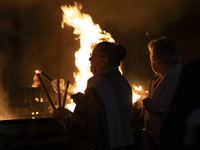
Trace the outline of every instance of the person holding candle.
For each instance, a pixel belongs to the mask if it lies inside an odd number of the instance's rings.
[[[150,57],[152,70],[158,75],[158,79],[154,82],[152,100],[151,98],[147,98],[143,100],[143,104],[146,110],[148,111],[147,128],[146,134],[144,134],[143,140],[141,144],[139,149],[142,150],[155,150],[160,149],[160,130],[163,119],[167,111],[170,102],[172,98],[176,88],[178,81],[182,68],[183,67],[179,64],[181,55],[180,52],[178,45],[174,38],[168,37],[163,37],[156,39],[149,42],[148,47],[148,48],[150,52]]]
[[[99,150],[114,149],[112,150],[124,149],[128,150],[129,149],[134,150],[134,141],[132,132],[130,124],[131,124],[132,97],[132,90],[130,85],[124,76],[120,72],[118,68],[122,60],[126,55],[126,50],[123,46],[117,45],[114,43],[106,42],[102,42],[97,44],[93,51],[89,60],[91,63],[90,70],[94,76],[89,79],[85,93],[80,99],[77,103],[74,113],[67,115],[67,111],[63,116],[59,109],[53,112],[53,117],[61,119],[68,119],[70,115],[70,121],[72,124],[72,134],[77,135],[83,136],[90,140],[91,145],[90,146],[91,149]],[[74,139],[76,146],[82,145]],[[73,141],[73,135],[71,140]]]

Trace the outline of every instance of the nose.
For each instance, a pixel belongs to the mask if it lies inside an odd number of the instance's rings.
[[[92,59],[92,55],[89,59],[90,62]]]

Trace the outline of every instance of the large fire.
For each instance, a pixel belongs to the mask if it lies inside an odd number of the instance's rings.
[[[90,65],[88,60],[92,51],[94,45],[100,42],[104,41],[115,42],[111,35],[105,31],[102,31],[102,30],[98,24],[94,24],[94,23],[90,15],[82,13],[81,14],[82,4],[78,3],[75,2],[75,6],[60,6],[64,13],[63,16],[62,28],[63,26],[64,28],[64,24],[74,27],[74,34],[80,35],[79,36],[80,44],[80,48],[75,54],[75,61],[76,65],[79,70],[79,72],[78,73],[74,73],[74,77],[76,81],[75,86],[77,90],[77,91],[84,92],[85,88],[86,88],[87,80],[88,79],[92,76],[91,72],[89,71],[89,67]]]
[[[77,91],[84,92],[84,91],[86,87],[87,81],[92,75],[89,70],[90,65],[88,60],[92,51],[94,45],[100,42],[104,41],[115,42],[115,41],[108,32],[102,30],[99,25],[94,23],[90,15],[81,12],[82,6],[80,3],[75,2],[75,6],[65,6],[67,5],[61,6],[61,8],[63,12],[63,19],[62,26],[64,29],[64,24],[68,24],[66,25],[71,26],[74,28],[74,34],[79,35],[80,44],[80,48],[75,54],[75,63],[79,71],[78,73],[74,73],[74,77],[76,82],[74,86],[75,86]],[[141,98],[141,95],[136,94],[136,91],[141,91],[143,87],[139,86],[141,87],[132,87],[134,88],[133,93],[133,103],[137,101],[137,99]],[[66,106],[72,111],[73,107],[69,104]],[[73,106],[75,106],[74,103]]]

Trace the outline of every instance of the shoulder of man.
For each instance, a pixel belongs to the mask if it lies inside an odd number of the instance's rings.
[[[99,74],[98,74],[94,76],[89,79],[87,84],[87,88],[94,87],[95,87],[106,82],[107,81],[105,77]]]

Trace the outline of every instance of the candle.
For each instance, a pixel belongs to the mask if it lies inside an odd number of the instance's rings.
[[[39,72],[38,74],[37,72],[37,76],[40,82],[40,83],[43,88],[48,100],[50,104],[54,111],[56,109],[54,105],[48,92],[41,77]]]
[[[54,105],[48,92],[42,79],[40,75],[40,72],[37,72],[36,74],[44,90],[48,100],[53,110],[57,110],[56,109]],[[63,120],[59,120],[61,119],[58,120],[64,132],[67,133],[68,132],[64,123]]]
[[[69,85],[69,80],[68,80],[66,85],[65,86],[65,91],[63,101],[63,103],[62,107],[64,108],[65,106],[66,98]]]
[[[43,72],[38,70],[35,70],[36,75],[37,74],[40,74],[44,77],[49,81],[51,82],[53,79],[51,78]]]
[[[43,72],[41,71],[40,70],[40,74],[44,77],[51,82],[53,79],[51,78]]]
[[[152,98],[153,94],[154,86],[154,80],[150,81],[148,81],[149,91],[149,96],[147,97]]]
[[[59,78],[57,78],[57,85],[58,97],[58,101],[59,107],[61,107],[61,103],[60,90],[60,85]]]

